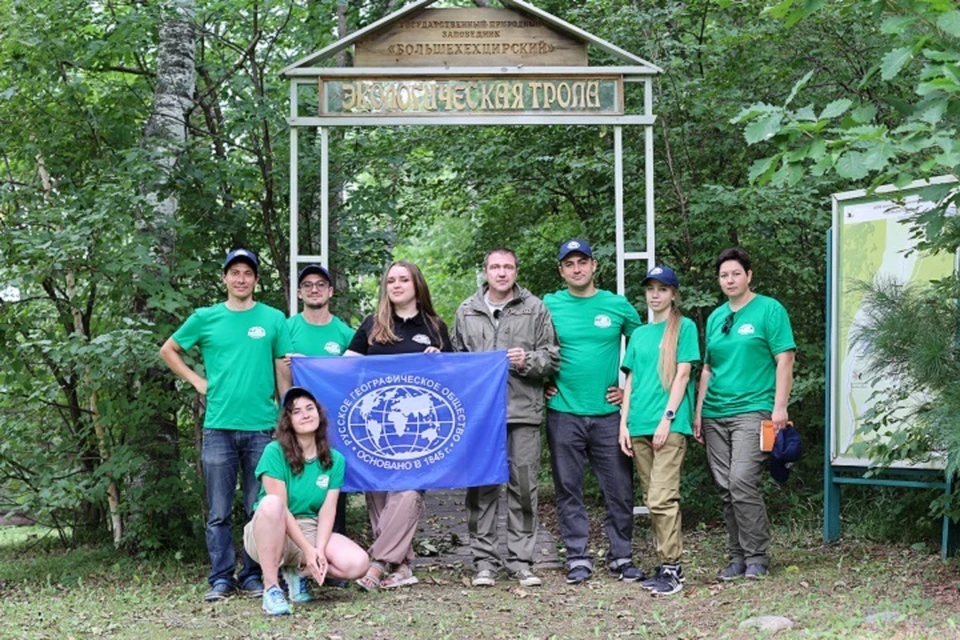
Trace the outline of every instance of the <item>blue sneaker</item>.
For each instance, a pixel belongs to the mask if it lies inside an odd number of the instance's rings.
[[[273,585],[264,591],[262,597],[262,608],[267,615],[273,616],[286,615],[291,613],[291,609],[285,597],[283,592],[278,585]]]
[[[205,594],[204,599],[207,602],[214,602],[226,599],[235,594],[236,590],[233,584],[226,580],[217,580]]]
[[[642,570],[637,568],[633,563],[628,561],[615,568],[610,567],[609,572],[611,576],[617,577],[618,580],[629,583],[645,580],[646,576]]]
[[[291,567],[284,567],[282,571],[283,578],[287,585],[287,590],[290,600],[295,603],[303,603],[310,602],[312,598],[309,589],[309,579],[305,576],[301,576],[297,570]]]
[[[239,591],[244,597],[258,597],[263,594],[264,586],[262,581],[257,575],[249,578],[240,586]]]

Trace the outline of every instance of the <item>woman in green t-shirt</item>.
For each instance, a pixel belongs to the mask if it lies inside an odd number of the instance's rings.
[[[332,532],[338,499],[344,476],[345,458],[330,447],[327,433],[328,421],[325,412],[310,391],[302,387],[291,387],[284,396],[276,430],[276,439],[267,446],[256,468],[256,476],[262,483],[253,518],[244,529],[244,546],[252,558],[261,564],[264,579],[263,608],[268,615],[290,614],[290,607],[278,582],[281,568],[291,601],[300,603],[310,601],[308,575],[322,585],[327,575],[346,580],[354,580],[364,575],[370,565],[366,552],[349,538]]]
[[[655,596],[673,595],[682,589],[683,574],[680,560],[682,549],[681,518],[679,506],[681,469],[685,454],[688,436],[692,434],[693,401],[692,368],[700,359],[696,326],[691,320],[682,316],[678,308],[680,282],[675,272],[667,266],[657,266],[648,272],[644,282],[647,305],[654,316],[652,322],[641,326],[633,333],[621,367],[627,374],[621,411],[619,443],[623,452],[634,460],[650,515],[660,563],[654,576],[640,584]]]
[[[729,564],[717,577],[724,582],[742,577],[763,578],[768,574],[770,531],[760,486],[768,455],[760,449],[761,421],[771,420],[778,431],[788,423],[787,406],[792,385],[795,344],[788,314],[777,300],[751,291],[752,270],[749,256],[742,248],[733,248],[722,251],[716,262],[719,283],[728,300],[710,315],[706,324],[706,345],[703,369],[699,385],[694,428],[695,438],[705,440],[710,469],[720,490],[728,536]]]

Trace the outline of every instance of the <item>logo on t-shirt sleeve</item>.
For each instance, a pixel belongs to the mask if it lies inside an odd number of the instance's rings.
[[[604,314],[598,314],[594,319],[594,325],[599,328],[608,328],[612,326],[612,321],[610,317]]]
[[[266,331],[263,327],[259,326],[254,326],[249,328],[247,334],[249,338],[256,339],[263,339],[266,335]]]

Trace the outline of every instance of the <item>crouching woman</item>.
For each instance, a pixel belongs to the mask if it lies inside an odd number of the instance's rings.
[[[266,447],[255,472],[262,485],[253,518],[244,529],[244,545],[249,555],[261,565],[264,579],[263,610],[269,615],[288,614],[292,610],[279,583],[279,573],[283,573],[291,602],[301,603],[310,601],[309,577],[321,585],[327,576],[353,581],[365,574],[370,563],[364,550],[345,536],[332,532],[338,498],[344,477],[345,459],[339,452],[330,448],[327,434],[328,422],[325,412],[309,390],[293,386],[284,396],[276,431],[276,439]]]

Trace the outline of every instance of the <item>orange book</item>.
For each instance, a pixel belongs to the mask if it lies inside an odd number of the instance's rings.
[[[769,420],[765,420],[761,422],[760,437],[760,450],[763,452],[772,452],[774,445],[776,436],[776,432],[773,421]]]

